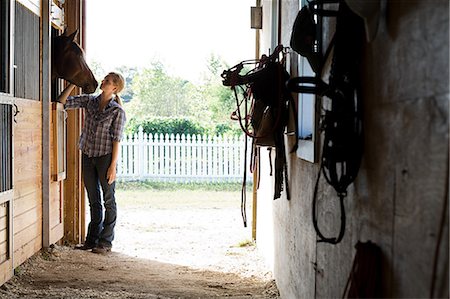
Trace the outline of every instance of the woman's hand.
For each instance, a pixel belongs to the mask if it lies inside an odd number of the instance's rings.
[[[70,83],[63,91],[59,96],[57,99],[57,101],[63,104],[65,104],[67,100],[68,97],[72,91],[76,86],[74,84]]]
[[[110,166],[107,171],[106,177],[109,185],[110,185],[115,181],[116,177],[116,165],[115,163],[111,165]]]

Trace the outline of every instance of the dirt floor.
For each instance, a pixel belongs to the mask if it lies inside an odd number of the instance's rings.
[[[177,194],[161,192],[142,193],[131,191],[118,192],[119,217],[116,229],[116,238],[113,244],[113,251],[106,255],[74,250],[69,246],[55,246],[47,252],[41,252],[16,269],[16,276],[0,288],[0,298],[279,298],[279,294],[270,270],[265,263],[255,244],[251,242],[251,227],[244,228],[240,216],[239,196],[234,192],[205,192],[185,191]]]

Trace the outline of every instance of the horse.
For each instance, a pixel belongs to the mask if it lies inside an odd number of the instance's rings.
[[[78,44],[74,40],[79,31],[77,30],[68,36],[65,30],[62,35],[56,36],[52,39],[52,54],[51,69],[52,81],[58,78],[62,78],[71,83],[82,88],[83,93],[92,93],[96,90],[98,83],[86,62],[84,56],[84,52]]]

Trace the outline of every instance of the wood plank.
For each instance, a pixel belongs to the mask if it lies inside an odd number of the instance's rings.
[[[55,182],[53,180],[50,184],[50,204],[58,204],[59,207],[59,203],[61,194],[60,186],[59,182]]]
[[[55,149],[56,143],[56,136],[55,125],[56,127],[55,115],[53,112],[51,115],[50,130],[49,134],[50,138],[50,145],[49,143],[50,151],[50,157],[49,155],[50,161],[50,167],[52,179],[54,181],[55,168],[57,167],[56,156],[55,158],[56,147]]]
[[[50,214],[50,226],[51,228],[63,223],[60,207],[58,204],[58,206],[54,205],[54,209],[53,207]]]
[[[42,247],[42,236],[41,232],[42,230],[42,226],[38,227],[30,227],[25,231],[22,232],[15,237],[14,245],[14,262],[13,267],[15,268],[23,263],[28,259],[38,252]],[[33,238],[29,240],[29,236],[36,236]],[[20,248],[15,245],[19,245],[20,243]]]
[[[38,225],[30,226],[14,235],[14,251],[15,253],[19,251],[21,249],[28,246],[31,243],[38,243],[39,247],[36,252],[40,250],[42,247],[42,226],[43,225],[39,224]],[[34,248],[35,246],[36,245],[31,246]]]
[[[42,145],[41,144],[42,133],[41,128],[41,108],[39,102],[21,99],[16,99],[16,103],[20,112],[16,117],[17,122],[14,129],[14,180],[15,198],[19,198],[41,190],[42,165],[41,160]]]
[[[6,244],[8,243],[9,231],[6,229],[2,229],[4,230],[0,230],[0,244],[2,243],[6,243]],[[0,253],[4,252],[0,246]]]
[[[0,231],[5,229],[9,226],[8,225],[9,220],[7,216],[3,216],[5,217],[0,218]]]
[[[41,176],[42,162],[37,160],[34,153],[30,151],[26,155],[20,156],[15,156],[14,161],[14,175],[17,181],[26,180],[31,183],[36,182],[34,183],[40,182]]]
[[[5,219],[5,215],[6,217],[8,213],[8,208],[7,210],[8,205],[6,202],[5,204],[1,204],[0,207],[0,223],[4,217]]]
[[[84,240],[85,232],[85,212],[84,208],[85,204],[84,193],[81,177],[81,157],[78,148],[78,139],[81,132],[82,117],[83,113],[79,109],[68,111],[67,128],[67,163],[66,178],[64,186],[64,190],[65,198],[64,197],[65,241],[72,243],[79,243]],[[72,32],[77,29],[81,30],[77,38],[83,48],[84,44],[84,27],[81,23],[82,17],[76,12],[80,12],[81,1],[66,1],[65,6],[65,10],[73,12],[67,15],[66,23],[68,32]],[[79,88],[76,92],[80,92]]]
[[[52,172],[52,179],[55,181],[64,180],[66,176],[66,151],[67,153],[66,144],[66,122],[64,119],[66,114],[61,103],[52,103],[52,120],[50,128],[50,136],[52,137],[50,141],[50,151],[53,155],[50,155],[50,165]]]
[[[13,223],[14,230],[14,234],[16,234],[20,232],[30,226],[32,226],[41,225],[42,219],[42,208],[43,207],[40,206],[33,208],[19,215],[14,215],[14,225]]]
[[[30,247],[31,249],[23,251],[25,255],[21,254],[25,259],[31,256],[37,250],[35,245],[25,245],[32,240],[41,239],[41,210],[42,196],[41,192],[42,180],[42,160],[41,156],[42,150],[41,107],[39,102],[22,99],[17,99],[16,102],[18,106],[19,113],[16,117],[17,122],[14,129],[14,161],[15,165],[14,170],[14,208],[15,216],[13,220],[14,236],[14,248]],[[23,263],[22,257],[14,262]],[[26,235],[29,230],[34,231],[31,235]]]
[[[0,254],[2,255],[6,255],[6,257],[9,253],[8,252],[9,248],[9,244],[6,243],[8,242],[3,241],[1,242],[0,243]],[[0,263],[1,265],[1,261]]]
[[[14,216],[16,217],[22,214],[31,209],[36,209],[36,208],[41,206],[41,197],[40,192],[36,191],[20,198],[15,199],[13,203],[14,212]]]
[[[7,229],[9,220],[7,217],[2,217],[4,218],[0,219],[0,232],[2,232],[2,231]]]
[[[26,161],[23,157],[18,157],[20,158],[14,160],[14,167],[14,171],[13,186],[18,185],[30,184],[36,187],[42,185],[42,174],[41,176],[42,165],[41,161],[34,159],[30,159],[28,163]],[[30,158],[36,158],[32,155],[26,155]],[[27,187],[25,188],[29,189],[32,187]],[[13,197],[17,197],[16,195]]]
[[[51,1],[41,1],[42,5],[41,9],[42,13],[41,21],[42,25],[41,40],[40,39],[42,61],[43,61],[40,74],[41,80],[40,92],[42,108],[42,162],[43,166],[42,171],[43,182],[42,187],[42,217],[43,235],[42,242],[44,247],[50,246],[49,240],[50,230],[49,222],[50,212],[50,179],[51,175],[50,162],[50,142],[51,138],[50,136],[51,110],[50,102],[51,96],[51,72],[50,67],[51,43],[50,39],[51,31]]]
[[[0,264],[0,285],[2,285],[7,281],[12,278],[14,274],[12,262],[12,259],[9,259]]]
[[[22,99],[16,99],[16,104],[18,108],[19,113],[15,117],[16,122],[14,124],[14,133],[15,145],[20,146],[18,145],[27,146],[40,145],[42,136],[42,117],[41,108],[38,101],[34,101]]]
[[[63,207],[62,190],[63,186],[62,182],[51,182],[50,203],[50,215],[49,221],[50,231],[49,240],[50,244],[53,244],[60,240],[64,236],[63,221],[64,223],[63,216]]]
[[[15,103],[18,107],[21,112],[24,112],[24,114],[29,114],[30,111],[34,111],[36,112],[31,114],[41,113],[41,105],[39,102],[27,99],[19,98],[15,97],[14,100]]]
[[[8,259],[8,255],[4,254],[0,254],[0,263],[6,262]],[[0,244],[1,247],[3,245],[1,244]]]
[[[57,242],[62,239],[62,237],[64,234],[64,225],[61,223],[51,228],[50,235],[50,243],[53,244]]]
[[[28,114],[30,115],[22,114],[21,116],[21,113],[25,113],[25,111],[19,109],[19,113],[16,115],[15,120],[16,118],[16,123],[14,123],[15,132],[23,132],[27,137],[27,135],[32,136],[32,137],[36,135],[38,136],[42,135],[41,129],[40,131],[39,129],[41,128],[41,124],[38,118],[41,114]]]
[[[395,297],[428,297],[432,274],[434,253],[441,219],[444,200],[448,200],[445,187],[448,182],[446,175],[448,159],[448,142],[443,142],[444,136],[448,136],[448,96],[432,97],[399,103],[397,107],[398,114],[403,115],[405,119],[423,120],[419,123],[406,121],[396,124],[394,135],[398,138],[395,145],[397,157],[402,157],[395,162],[395,178],[397,183],[395,190],[395,210],[394,267],[394,275],[397,279],[394,286]],[[444,237],[446,241],[447,255],[448,261],[448,233]],[[436,281],[442,281],[444,277],[436,277]],[[407,135],[409,138],[400,138]]]
[[[14,181],[14,197],[16,200],[26,196],[33,193],[40,191],[42,186],[40,178],[39,180],[33,179],[26,179],[24,178],[21,180]]]

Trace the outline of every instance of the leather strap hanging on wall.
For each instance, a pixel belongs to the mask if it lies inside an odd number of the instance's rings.
[[[274,148],[276,154],[273,174],[275,178],[274,193],[274,199],[280,198],[282,193],[285,189],[287,199],[290,199],[287,171],[284,137],[290,116],[294,116],[296,122],[296,113],[291,113],[293,99],[285,84],[291,76],[285,69],[284,60],[284,47],[280,44],[270,56],[263,55],[260,60],[250,60],[244,61],[222,73],[223,85],[230,86],[234,93],[236,101],[236,109],[232,114],[232,119],[239,121],[240,127],[247,136],[252,138],[252,155],[259,153],[258,147]],[[244,222],[246,226],[244,184],[241,204]],[[244,66],[254,65],[251,70],[243,74]],[[298,136],[296,126],[294,134]],[[246,176],[246,168],[243,175]]]
[[[313,195],[312,210],[313,224],[319,238],[318,241],[333,244],[337,244],[342,240],[345,233],[345,224],[346,220],[344,200],[347,195],[347,188],[354,180],[358,172],[363,151],[362,111],[361,107],[359,79],[359,70],[364,33],[363,19],[351,11],[344,1],[311,1],[308,7],[309,11],[320,16],[336,16],[336,29],[335,34],[326,52],[324,60],[319,63],[311,58],[312,52],[304,49],[300,54],[307,55],[316,69],[316,74],[320,74],[325,59],[333,52],[329,81],[327,84],[318,77],[299,77],[290,79],[287,84],[289,91],[301,93],[310,93],[322,97],[328,97],[331,101],[331,107],[322,114],[320,130],[324,135],[321,163]],[[319,194],[318,190],[321,173],[323,174],[328,184],[334,188],[339,198],[339,205],[341,213],[340,229],[337,237],[325,237],[319,228],[318,221],[317,199]],[[321,9],[322,3],[339,3],[338,11],[329,11]],[[303,12],[303,23],[311,25],[311,17]],[[309,29],[309,35],[314,33]]]

